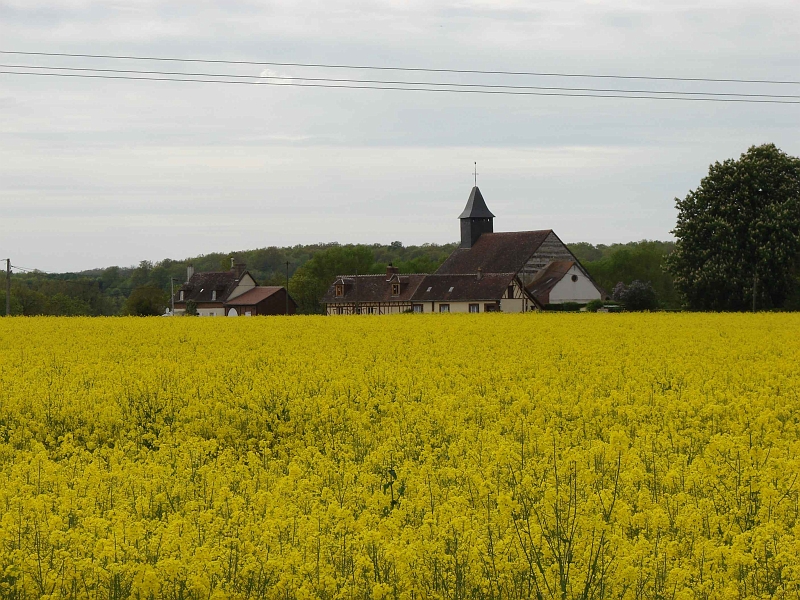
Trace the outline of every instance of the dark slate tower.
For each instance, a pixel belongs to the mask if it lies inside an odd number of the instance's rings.
[[[493,221],[494,215],[489,211],[478,187],[473,187],[466,206],[464,210],[459,217],[461,225],[461,248],[471,248],[483,233],[493,233]]]

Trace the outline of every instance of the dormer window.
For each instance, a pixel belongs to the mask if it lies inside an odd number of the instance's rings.
[[[216,301],[216,290],[212,290],[211,300],[214,301]]]
[[[392,296],[396,296],[400,295],[400,284],[398,283],[393,283],[392,286]]]
[[[344,287],[342,284],[339,284],[335,285],[335,296],[338,297],[342,297],[344,294]]]
[[[180,290],[179,295],[179,301],[184,301],[184,290]]]

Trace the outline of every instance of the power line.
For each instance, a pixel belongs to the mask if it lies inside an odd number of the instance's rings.
[[[415,87],[313,83],[298,83],[274,81],[252,81],[209,79],[164,77],[86,74],[70,73],[47,73],[41,72],[0,70],[0,74],[101,79],[209,83],[243,85],[266,85],[277,86],[356,89],[410,91],[449,93],[530,96],[576,97],[609,98],[694,101],[737,103],[785,104],[800,104],[800,100],[782,100],[733,98],[631,95],[626,94],[574,93],[500,90],[486,89],[445,89],[433,87]]]
[[[694,91],[625,89],[613,88],[596,88],[483,84],[419,81],[360,79],[305,77],[249,75],[218,73],[116,69],[111,69],[80,67],[61,67],[34,65],[0,64],[0,68],[49,70],[59,71],[148,75],[160,75],[194,77],[230,78],[245,80],[291,81],[308,82],[349,83],[414,86],[437,86],[459,88],[526,90],[568,91],[589,92],[645,94],[753,98],[777,98],[800,99],[800,95],[762,94]]]
[[[553,72],[493,70],[379,66],[318,63],[208,59],[197,59],[166,57],[67,53],[31,52],[0,50],[0,54],[79,58],[152,61],[240,65],[281,66],[312,68],[349,69],[391,71],[406,71],[440,73],[502,75],[613,79],[726,83],[800,85],[799,80],[775,80],[755,79],[653,76]]]

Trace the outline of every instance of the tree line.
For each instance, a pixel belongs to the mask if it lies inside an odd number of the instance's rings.
[[[281,248],[275,247],[232,253],[217,253],[179,261],[167,259],[157,263],[142,261],[138,266],[126,268],[116,266],[73,274],[24,273],[12,275],[12,315],[79,315],[162,314],[169,303],[170,281],[174,277],[176,287],[186,281],[186,266],[191,263],[197,272],[230,269],[231,258],[244,263],[260,285],[286,285],[286,262],[289,261],[289,290],[302,313],[311,314],[323,312],[319,300],[338,274],[384,274],[388,262],[398,267],[401,273],[434,273],[458,244],[404,246],[400,241],[387,245],[352,245],[324,244]],[[610,293],[618,282],[629,284],[637,279],[651,282],[661,306],[668,308],[680,307],[680,302],[670,276],[664,273],[662,266],[666,257],[674,248],[674,242],[642,241],[624,244],[596,245],[587,243],[567,244],[596,281]]]

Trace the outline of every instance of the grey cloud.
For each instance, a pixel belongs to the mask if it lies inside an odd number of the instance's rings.
[[[478,160],[481,186],[501,229],[555,227],[563,239],[602,242],[668,236],[676,217],[672,200],[696,186],[711,162],[739,155],[751,144],[773,141],[787,151],[799,155],[797,106],[735,105],[628,100],[493,96],[55,79],[0,75],[0,209],[4,212],[2,244],[33,266],[53,271],[267,245],[327,241],[449,242],[456,237],[454,220],[470,189],[472,161]],[[312,2],[126,2],[21,0],[0,2],[0,32],[5,48],[147,55],[548,71],[795,78],[800,61],[800,11],[794,2],[563,2]],[[256,76],[266,68],[283,76],[320,76],[319,70],[284,67],[234,67],[169,64],[168,69],[225,69]],[[464,76],[340,71],[339,76],[464,82]],[[610,87],[621,82],[563,78],[513,78],[513,84]],[[710,89],[711,85],[626,82],[626,89]],[[87,60],[53,59],[51,64],[86,65]],[[715,91],[744,91],[743,86],[719,85]],[[481,82],[508,82],[508,78],[485,76]],[[142,61],[130,68],[152,69],[156,64]]]

